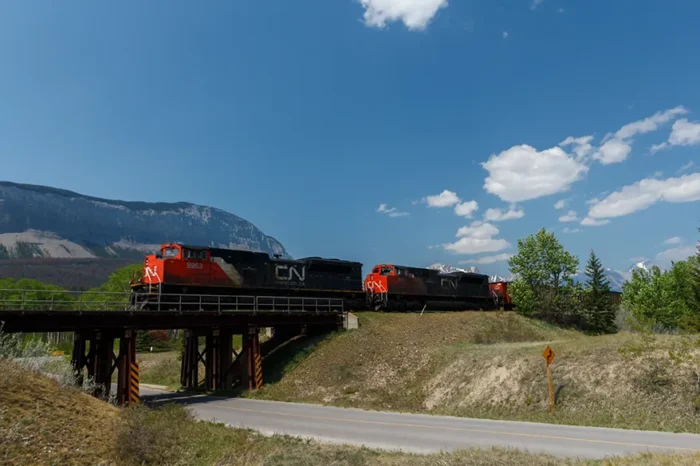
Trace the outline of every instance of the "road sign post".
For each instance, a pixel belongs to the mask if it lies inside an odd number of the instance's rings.
[[[555,409],[554,390],[551,371],[551,365],[554,359],[555,353],[548,345],[543,352],[543,356],[546,361],[546,372],[548,381],[549,393],[549,398],[550,412],[554,413]]]

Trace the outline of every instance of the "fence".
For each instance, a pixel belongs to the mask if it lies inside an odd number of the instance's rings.
[[[5,310],[19,311],[30,310],[55,311],[132,311],[137,312],[141,310],[191,312],[205,311],[228,312],[244,311],[249,312],[287,312],[292,311],[319,312],[344,312],[344,302],[342,298],[292,297],[280,296],[246,296],[179,294],[154,294],[123,292],[119,293],[90,291],[84,292],[57,290],[24,290],[0,289],[0,311]]]

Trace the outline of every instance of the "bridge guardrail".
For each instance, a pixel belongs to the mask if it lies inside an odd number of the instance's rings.
[[[221,312],[251,311],[256,312],[281,312],[300,311],[321,313],[322,312],[344,312],[344,301],[340,298],[293,297],[279,296],[247,296],[186,294],[157,294],[122,292],[117,292],[16,289],[0,289],[0,312],[4,310],[20,311],[29,310],[56,311],[60,310],[81,311],[137,311],[144,309],[143,304],[147,303],[147,310],[163,310],[183,312],[197,312],[203,310]]]

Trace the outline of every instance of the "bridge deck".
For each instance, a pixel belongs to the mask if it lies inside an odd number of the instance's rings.
[[[290,325],[315,325],[328,326],[342,324],[343,312],[316,313],[305,311],[275,312],[246,311],[224,312],[209,311],[189,312],[167,311],[137,311],[131,312],[109,311],[62,311],[23,310],[9,311],[0,311],[0,323],[3,332],[9,333],[24,332],[47,332],[131,329],[147,330],[164,329],[186,329],[224,327],[245,329],[250,326],[261,327],[270,327]]]

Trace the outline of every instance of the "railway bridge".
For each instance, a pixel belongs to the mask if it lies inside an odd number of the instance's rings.
[[[348,317],[342,299],[265,296],[157,295],[150,310],[136,309],[129,304],[129,293],[76,292],[45,290],[0,290],[0,325],[4,333],[73,332],[72,364],[77,383],[82,385],[85,374],[94,382],[93,396],[109,397],[113,374],[117,374],[117,402],[123,406],[135,402],[131,380],[139,369],[136,363],[136,332],[140,330],[184,330],[180,385],[186,389],[227,390],[236,387],[249,390],[262,388],[262,362],[264,354],[294,335],[342,329]],[[259,335],[261,328],[273,328],[273,338],[261,345]],[[242,336],[242,346],[237,353],[232,344],[234,334]],[[203,381],[199,376],[200,362],[205,367]],[[114,350],[118,339],[118,351]],[[205,341],[202,350],[200,340]]]

